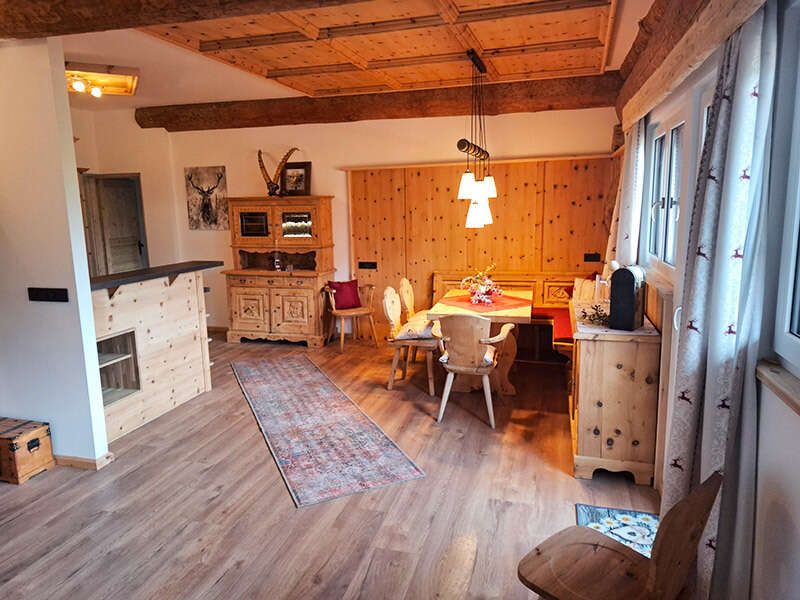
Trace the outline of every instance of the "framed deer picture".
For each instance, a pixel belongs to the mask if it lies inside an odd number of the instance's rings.
[[[224,166],[213,166],[211,167],[188,167],[184,169],[184,175],[187,198],[188,217],[190,230],[229,230],[229,225],[226,170]]]

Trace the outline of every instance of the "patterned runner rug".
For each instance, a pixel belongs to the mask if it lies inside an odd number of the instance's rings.
[[[424,472],[340,389],[304,354],[293,354],[279,358],[236,362],[231,365],[296,506],[307,506],[375,488],[425,477]]]
[[[578,525],[592,528],[615,540],[628,546],[649,558],[659,523],[659,517],[652,513],[582,504],[576,504],[576,520]]]

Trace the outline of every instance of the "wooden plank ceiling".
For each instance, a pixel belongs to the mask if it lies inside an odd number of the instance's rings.
[[[471,65],[465,51],[473,47],[488,65],[487,82],[524,81],[600,74],[604,72],[617,0],[540,0],[524,2],[517,0],[373,0],[336,6],[148,27],[141,30],[206,56],[277,81],[310,96],[329,96],[462,86],[470,83]]]

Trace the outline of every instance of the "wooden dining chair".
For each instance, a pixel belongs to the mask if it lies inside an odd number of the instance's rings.
[[[514,324],[504,324],[496,336],[490,337],[491,320],[477,315],[450,315],[440,319],[443,350],[441,361],[447,373],[444,391],[437,421],[441,423],[456,374],[481,376],[490,425],[494,430],[495,424],[493,410],[491,386],[489,375],[497,365],[497,358],[502,349],[503,344],[514,327]]]
[[[390,326],[390,333],[387,339],[389,346],[395,348],[387,389],[392,391],[399,362],[402,360],[402,379],[406,377],[408,365],[407,357],[410,351],[420,349],[425,352],[426,358],[428,385],[428,391],[431,396],[435,396],[433,354],[438,348],[438,339],[433,334],[433,325],[430,321],[417,323],[411,323],[401,324],[401,300],[396,290],[390,286],[384,290],[383,303],[384,313]]]
[[[335,333],[337,318],[340,323],[340,352],[344,352],[345,326],[346,319],[351,319],[354,340],[357,336],[359,318],[366,318],[368,319],[374,343],[376,348],[378,347],[378,341],[374,323],[372,303],[373,303],[374,285],[370,284],[358,286],[359,297],[361,302],[361,307],[342,309],[337,309],[335,297],[336,292],[331,286],[325,286],[324,291],[327,296],[332,316],[326,341],[330,341]]]
[[[563,530],[538,545],[519,562],[518,575],[524,585],[548,600],[626,600],[636,598],[651,600],[674,600],[684,588],[696,556],[699,541],[722,482],[722,475],[714,473],[690,494],[674,506],[661,521],[655,539],[650,559],[621,543],[591,528],[574,526]]]
[[[406,322],[411,322],[419,318],[428,321],[425,312],[416,312],[415,307],[415,299],[413,287],[409,280],[403,276],[400,281],[398,289],[402,310],[406,313]],[[416,362],[417,358],[417,347],[410,347],[411,354],[406,356],[406,364],[410,358],[412,362]]]

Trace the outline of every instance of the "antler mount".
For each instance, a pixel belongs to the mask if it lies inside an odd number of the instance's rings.
[[[258,150],[258,161],[261,172],[267,186],[268,192],[270,196],[276,196],[280,195],[280,178],[288,160],[294,152],[298,151],[300,148],[293,147],[285,154],[278,164],[275,173],[274,177],[271,178],[265,167],[261,149]]]

